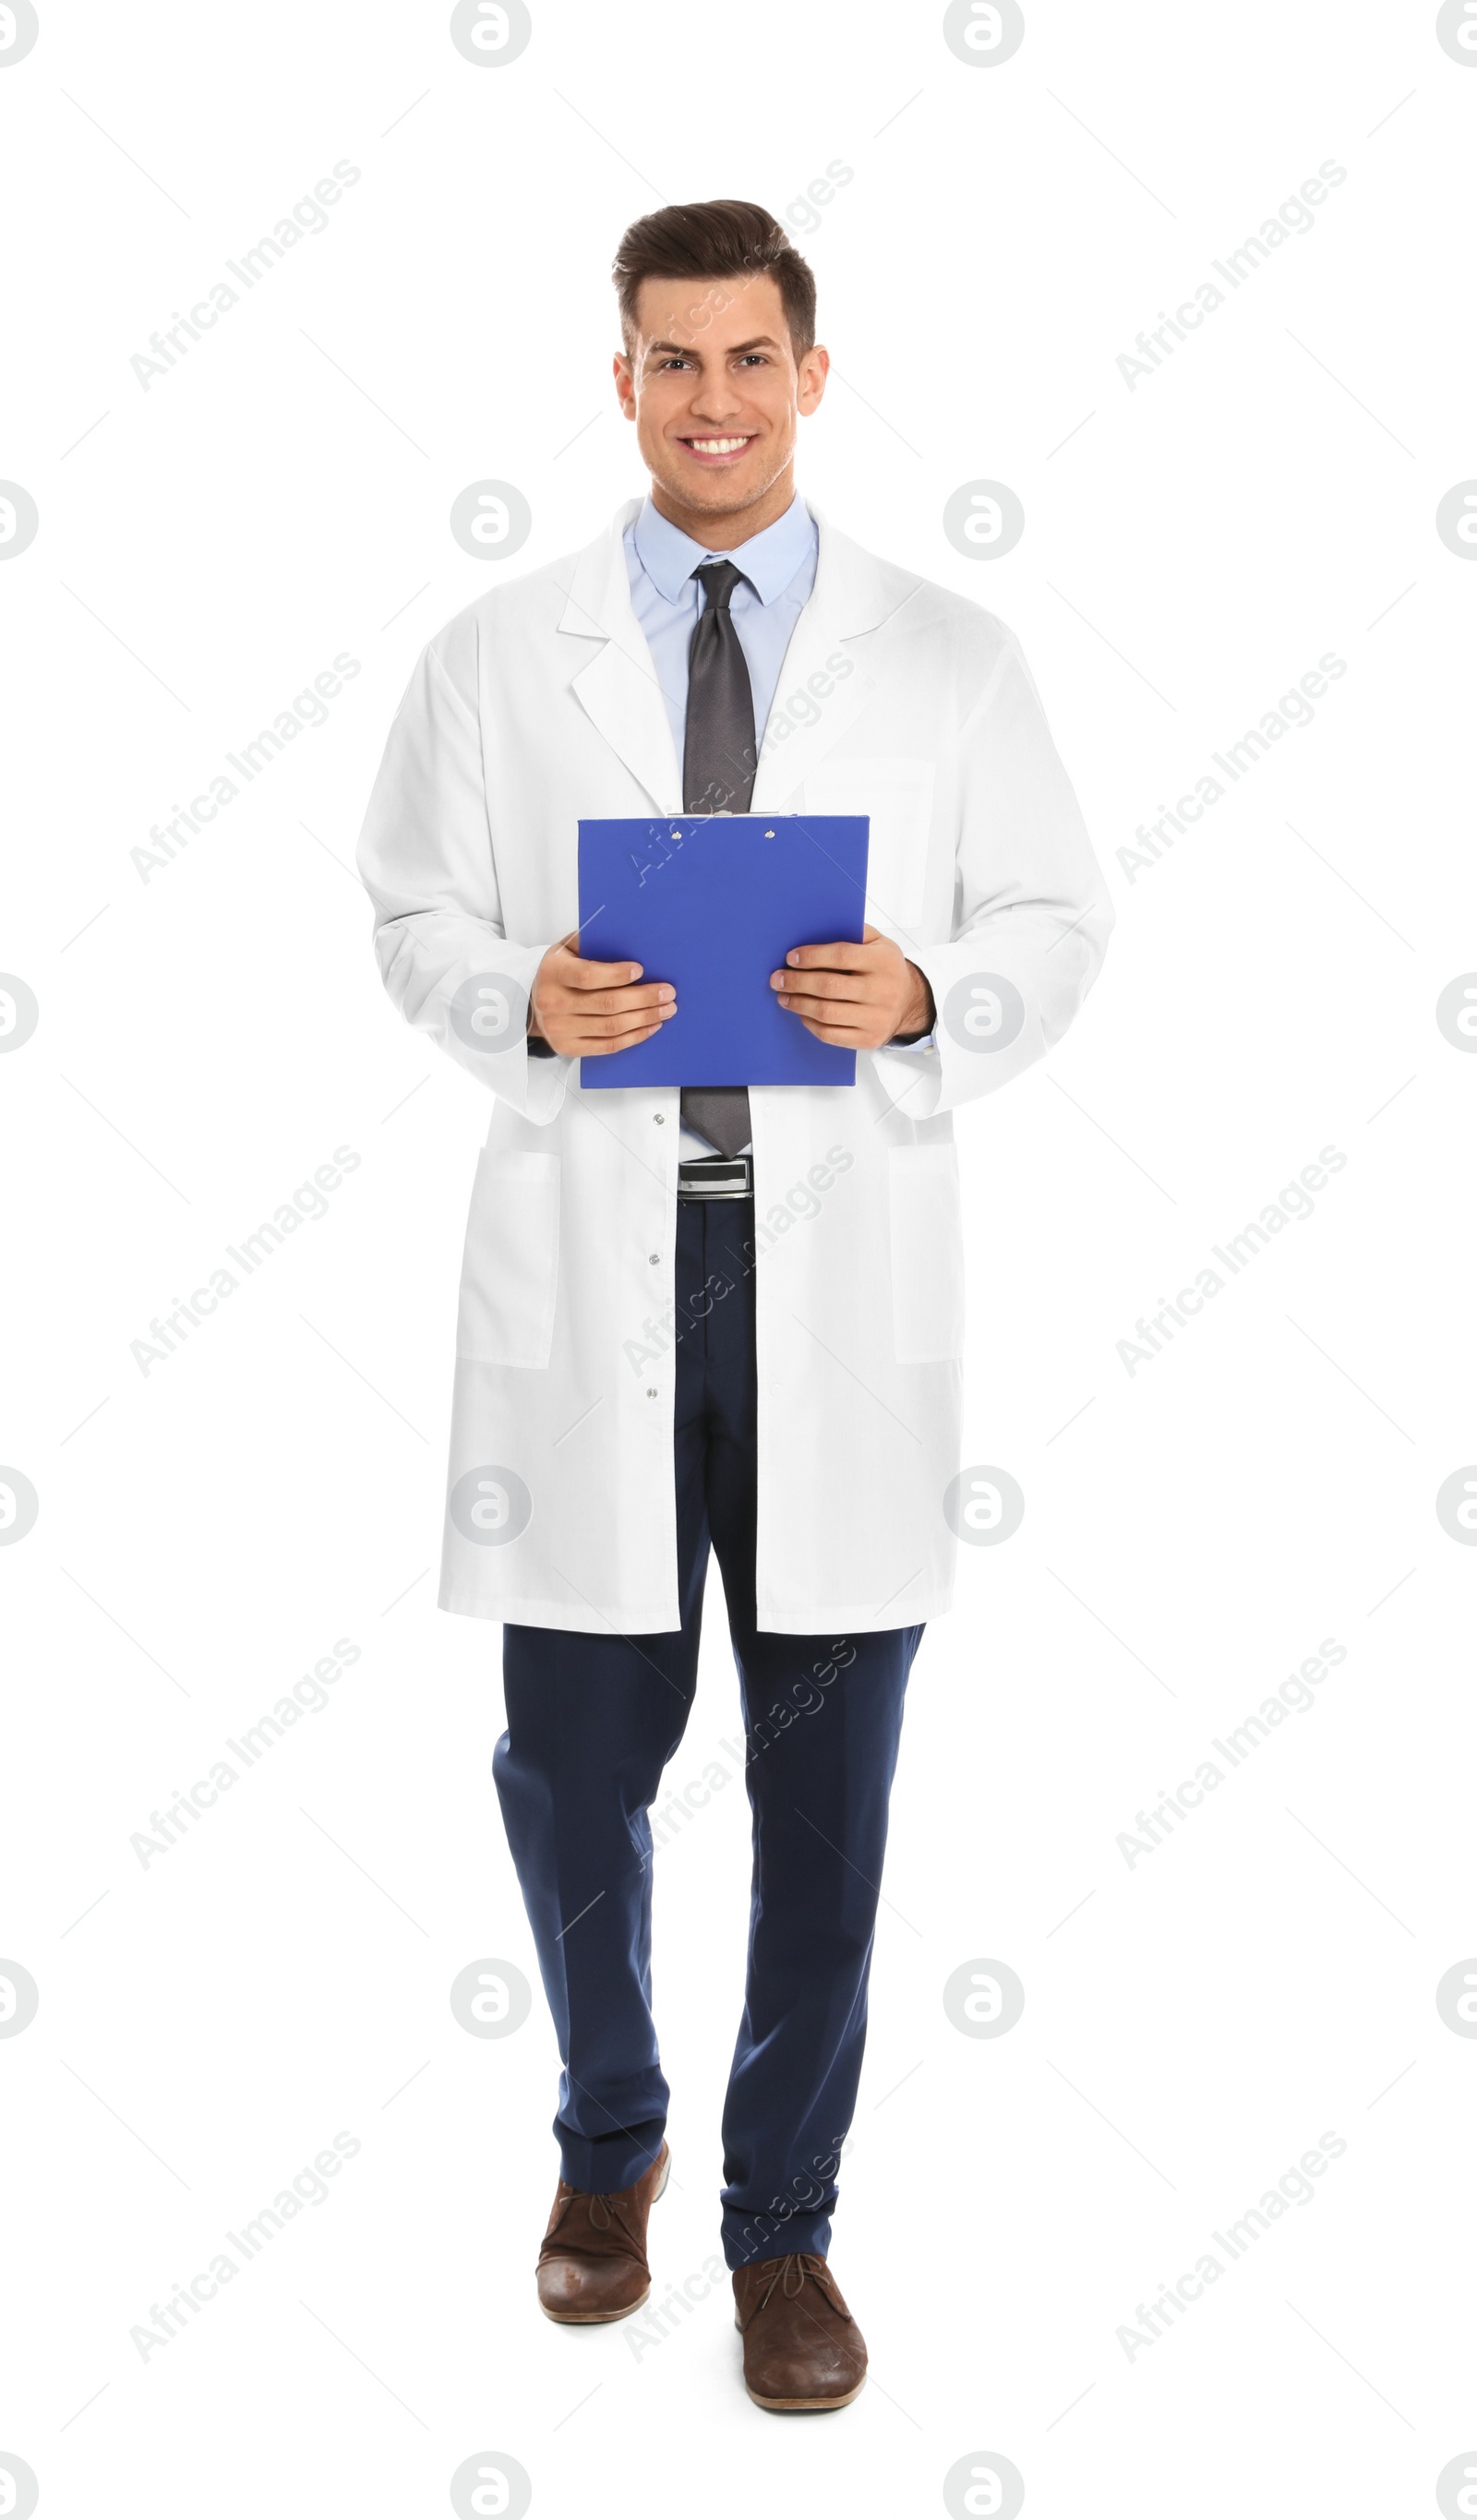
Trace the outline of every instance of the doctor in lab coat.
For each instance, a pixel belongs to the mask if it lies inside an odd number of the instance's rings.
[[[866,550],[794,490],[794,438],[826,384],[808,269],[765,213],[740,202],[660,210],[629,231],[616,265],[625,341],[614,371],[652,486],[572,556],[494,584],[425,648],[393,724],[359,847],[382,978],[394,1005],[486,1089],[489,1126],[472,1187],[460,1301],[440,1605],[504,1624],[510,1732],[498,1748],[498,1783],[566,2065],[557,2122],[563,2171],[538,2289],[554,2318],[622,2316],[644,2276],[646,2210],[665,2176],[665,2094],[649,2009],[649,1802],[688,1712],[711,1520],[739,1664],[756,1816],[755,1942],[725,2133],[724,2239],[759,2404],[841,2405],[859,2386],[866,2353],[826,2267],[835,2169],[859,2072],[873,1915],[905,1678],[924,1623],[950,1607],[956,1541],[946,1505],[958,1469],[965,1282],[953,1109],[1007,1086],[1062,1036],[1098,969],[1113,913],[1016,638],[979,606]],[[675,1087],[584,1092],[577,1062],[672,1019],[659,978],[577,957],[577,819],[681,813],[686,651],[715,553],[742,575],[731,604],[754,696],[754,812],[869,814],[868,946],[814,950],[775,981],[821,1037],[860,1043],[855,1088],[751,1088],[745,1198],[694,1202],[684,1187],[715,1152],[684,1121]],[[615,2197],[641,2243],[616,2272],[594,2204]],[[790,1803],[815,1824],[806,1844],[782,1844],[777,1811]],[[802,2320],[835,2349],[818,2378]]]

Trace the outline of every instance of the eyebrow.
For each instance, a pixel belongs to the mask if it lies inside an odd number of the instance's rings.
[[[729,346],[724,355],[738,355],[761,348],[778,348],[779,344],[773,337],[759,336],[749,340]],[[649,354],[666,351],[686,356],[697,345],[696,341],[685,344],[663,339],[650,342],[647,345]]]

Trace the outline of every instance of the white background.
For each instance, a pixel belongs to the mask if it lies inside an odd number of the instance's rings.
[[[1437,501],[1470,473],[1471,71],[1441,48],[1427,5],[1032,6],[1014,59],[979,68],[947,48],[937,9],[541,5],[519,61],[473,68],[436,7],[74,4],[0,78],[10,369],[0,472],[31,492],[40,532],[0,573],[9,811],[3,966],[36,994],[35,1035],[4,1060],[8,1364],[0,1454],[36,1487],[36,1528],[0,1557],[6,1602],[1,1952],[35,1978],[41,2008],[0,2050],[6,2191],[0,2449],[27,2461],[53,2513],[442,2513],[460,2462],[498,2450],[527,2470],[536,2513],[938,2511],[955,2461],[993,2450],[1021,2471],[1030,2513],[1434,2513],[1438,2471],[1472,2445],[1473,2045],[1438,2017],[1436,1982],[1473,1951],[1471,1552],[1438,1524],[1437,1486],[1473,1458],[1471,1106],[1477,1068],[1436,1026],[1438,992],[1477,963],[1470,826],[1471,568],[1436,535]],[[554,2182],[555,2045],[540,2001],[515,2037],[469,2038],[447,1997],[469,1960],[535,1964],[487,1771],[502,1722],[496,1629],[433,1611],[458,1265],[482,1102],[382,1001],[350,858],[385,730],[420,646],[490,580],[447,530],[456,493],[488,475],[521,487],[534,520],[515,572],[583,543],[643,480],[609,383],[614,242],[656,202],[735,193],[787,214],[816,268],[834,379],[804,437],[802,483],[849,534],[1001,612],[1021,637],[1120,910],[1102,979],[1052,1061],[960,1120],[971,1254],[965,1461],[1008,1467],[1027,1504],[1008,1545],[963,1550],[958,1608],[927,1635],[912,1686],[873,1975],[872,2037],[832,2248],[875,2378],[849,2413],[784,2424],[748,2406],[724,2282],[653,2346],[539,2318],[531,2269]],[[657,2300],[716,2252],[720,2100],[740,2000],[747,1864],[733,1666],[715,1614],[677,1785],[719,1757],[731,1778],[659,1859],[656,1977],[677,2176],[652,2221]],[[129,1838],[342,1637],[361,1659],[172,1851],[142,1867]],[[328,2193],[147,2362],[129,2335],[342,2129],[361,2143]],[[130,1343],[343,1145],[359,1169],[175,1354],[142,1373]],[[147,881],[130,853],[342,652],[361,664],[329,714]],[[146,391],[128,363],[342,158],[362,170],[328,220]],[[1330,158],[1347,171],[1315,218],[1133,391],[1115,362]],[[1117,1838],[1329,1637],[1347,1659],[1153,1855],[1128,1865]],[[1329,1145],[1346,1165],[1171,1345],[1130,1374],[1117,1345]],[[1116,854],[1329,651],[1348,671],[1168,856],[1133,871]],[[1170,2330],[1129,2358],[1116,2333],[1328,2131],[1347,2150]],[[1025,2015],[1003,2039],[962,2037],[942,2008],[950,1972],[984,1956],[1019,1973]],[[980,476],[1018,492],[1026,534],[994,563],[950,547],[943,503]],[[813,215],[804,192],[836,159],[851,178]]]

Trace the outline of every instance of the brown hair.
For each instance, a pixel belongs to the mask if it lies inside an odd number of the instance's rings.
[[[796,360],[815,345],[816,289],[814,274],[778,220],[757,204],[734,199],[666,206],[632,223],[621,238],[612,269],[624,338],[628,346],[635,330],[637,294],[643,281],[649,278],[708,280],[768,274],[778,284]]]

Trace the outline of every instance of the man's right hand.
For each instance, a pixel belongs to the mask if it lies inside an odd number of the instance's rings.
[[[531,993],[529,1032],[542,1037],[558,1055],[593,1058],[629,1048],[652,1036],[677,1010],[674,986],[657,982],[641,985],[642,966],[632,963],[602,963],[579,956],[577,929],[548,950],[537,970]]]

